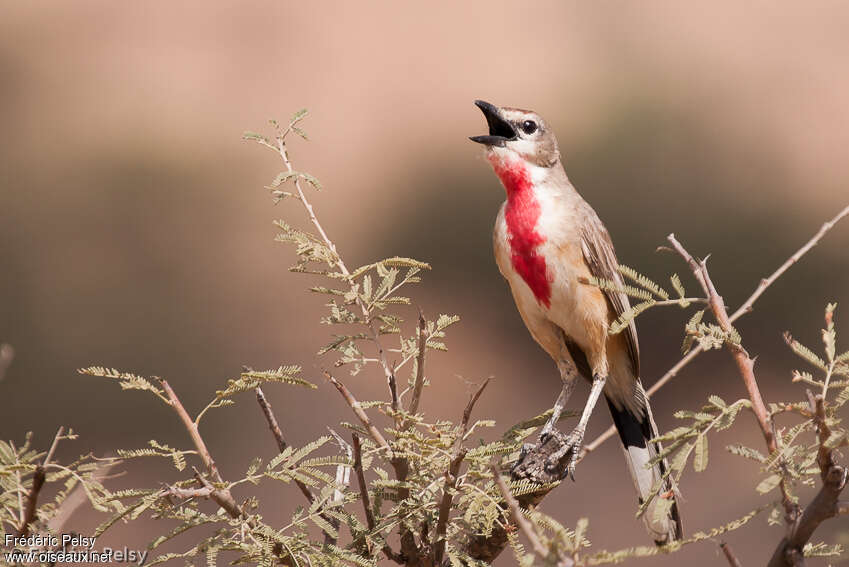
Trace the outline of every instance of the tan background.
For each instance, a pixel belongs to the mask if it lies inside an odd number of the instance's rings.
[[[558,389],[556,369],[525,332],[491,257],[490,228],[503,192],[469,135],[484,133],[484,122],[472,99],[536,109],[555,125],[571,178],[608,224],[622,261],[658,278],[685,269],[676,258],[653,252],[672,231],[696,254],[711,253],[714,279],[732,307],[849,199],[849,34],[849,5],[715,2],[710,8],[682,3],[587,3],[339,3],[235,2],[227,3],[3,2],[0,17],[0,340],[14,345],[18,355],[0,388],[7,401],[0,419],[1,437],[20,441],[28,429],[44,447],[60,423],[74,427],[83,439],[60,447],[59,456],[143,445],[153,437],[178,445],[188,442],[171,415],[151,399],[74,373],[75,367],[100,364],[168,377],[193,409],[243,365],[302,364],[314,381],[325,362],[313,356],[330,330],[318,324],[322,300],[301,291],[311,282],[286,271],[292,251],[272,242],[274,217],[299,218],[291,203],[273,208],[263,187],[281,167],[270,153],[240,141],[240,133],[308,105],[311,142],[293,145],[295,165],[318,176],[327,188],[314,202],[351,265],[398,253],[430,261],[435,268],[415,297],[427,314],[460,313],[464,321],[449,334],[450,353],[433,355],[424,406],[430,416],[457,417],[465,400],[465,380],[497,376],[477,410],[506,426],[549,407]],[[767,293],[739,326],[757,365],[768,402],[803,394],[788,378],[798,365],[780,341],[785,328],[817,347],[822,309],[828,300],[842,302],[837,324],[848,345],[849,226],[843,225]],[[612,442],[580,465],[576,484],[567,483],[545,502],[545,510],[567,524],[589,515],[591,538],[599,548],[648,543],[641,525],[632,518],[636,502],[618,449]],[[730,442],[762,443],[749,415],[734,430],[714,438],[708,472],[687,474],[683,482],[685,527],[689,533],[740,516],[765,499],[753,492],[757,469],[721,449]],[[698,407],[710,392],[732,400],[744,394],[727,355],[714,353],[701,358],[654,400],[655,415],[662,429],[674,427],[673,410]],[[242,406],[215,414],[204,430],[227,478],[242,472],[253,454],[273,455],[273,445],[250,398]],[[324,424],[350,418],[335,393],[323,383],[317,392],[269,388],[288,439],[297,445],[323,432]],[[676,360],[684,315],[672,310],[649,313],[640,320],[644,379],[649,385]],[[727,538],[745,565],[761,565],[782,533],[761,518]],[[648,565],[722,565],[717,546],[703,542],[672,558],[641,561]],[[158,526],[120,527],[97,545],[143,545]],[[347,381],[363,398],[384,395],[379,375],[369,372]],[[849,543],[845,518],[816,535]],[[588,439],[608,425],[604,407],[593,417]],[[96,519],[79,514],[73,527],[86,531]],[[265,516],[280,519],[286,514],[270,505]]]

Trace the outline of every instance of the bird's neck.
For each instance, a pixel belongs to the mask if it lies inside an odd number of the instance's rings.
[[[508,198],[508,202],[511,202],[529,197],[533,190],[533,174],[532,166],[525,161],[511,156],[503,157],[492,153],[489,157],[492,167],[504,186]]]

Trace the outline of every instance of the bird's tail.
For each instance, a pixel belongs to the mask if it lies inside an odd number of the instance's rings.
[[[626,407],[619,409],[608,399],[608,405],[621,440],[628,468],[639,496],[640,505],[650,496],[653,488],[663,477],[668,468],[667,462],[663,460],[651,466],[647,465],[662,449],[659,443],[649,442],[658,435],[647,399],[644,395],[645,409],[642,415],[635,415]],[[682,537],[682,525],[678,507],[679,494],[672,478],[666,478],[657,494],[644,512],[643,520],[650,535],[659,546],[678,540]],[[672,499],[672,506],[664,513],[660,499]]]

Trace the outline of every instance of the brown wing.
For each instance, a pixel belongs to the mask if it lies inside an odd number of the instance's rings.
[[[610,236],[608,232],[595,213],[587,206],[588,211],[584,216],[581,239],[584,258],[593,276],[597,278],[611,281],[624,286],[624,280],[618,270],[618,263]],[[624,333],[635,377],[639,378],[639,348],[635,324],[633,319]],[[609,291],[604,292],[610,306],[617,318],[630,306],[627,294]]]

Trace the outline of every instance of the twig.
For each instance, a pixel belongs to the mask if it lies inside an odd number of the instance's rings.
[[[753,410],[770,452],[773,453],[778,449],[772,421],[761,395],[758,383],[754,374],[754,362],[742,346],[738,344],[727,342],[727,346],[731,353],[749,395]],[[710,307],[721,329],[726,333],[732,332],[733,328],[722,298],[718,293],[709,275],[705,261],[697,262],[676,238],[674,234],[670,234],[667,239],[690,267],[708,297]]]
[[[849,468],[838,465],[834,460],[833,451],[824,445],[831,433],[827,423],[824,399],[819,395],[814,397],[809,390],[807,393],[818,431],[819,448],[817,461],[821,471],[822,485],[815,497],[805,508],[798,522],[790,526],[790,532],[778,545],[769,563],[769,567],[780,567],[794,564],[794,562],[801,561],[802,549],[822,522],[847,512],[845,503],[841,505],[839,498],[849,479]]]
[[[362,450],[360,438],[356,433],[352,433],[352,443],[353,451],[354,471],[357,477],[359,492],[361,500],[363,504],[366,522],[369,532],[374,532],[376,525],[374,514],[370,500],[362,462]],[[383,552],[387,558],[399,564],[404,564],[405,561],[401,555],[393,551],[387,542],[382,547]]]
[[[207,470],[216,482],[223,482],[216,465],[200,433],[197,425],[191,418],[175,392],[168,382],[163,379],[158,379],[166,395],[169,403],[177,414],[191,438],[193,443]]]
[[[32,483],[27,496],[21,524],[17,532],[18,537],[26,536],[29,532],[29,526],[34,521],[36,514],[38,497],[46,479],[46,468],[50,462],[57,447],[59,441],[64,431],[64,427],[60,426],[46,455],[42,463],[37,466],[33,474]]]
[[[269,428],[273,435],[277,443],[278,448],[281,453],[286,449],[287,445],[283,437],[282,432],[277,421],[270,404],[264,394],[260,387],[256,387],[255,390],[257,400],[262,410],[268,424]]]
[[[728,544],[724,542],[720,542],[719,546],[731,567],[742,567],[739,561]]]
[[[214,487],[196,468],[194,472],[195,479],[201,484],[204,490],[209,492],[207,496],[228,513],[232,518],[239,518],[244,516],[244,513],[239,505],[235,501],[228,489],[219,489]]]
[[[77,484],[67,497],[63,500],[56,513],[48,521],[48,529],[54,533],[61,533],[64,525],[72,516],[78,508],[89,501],[85,487],[80,483]],[[106,461],[99,465],[91,474],[92,479],[99,482],[107,477],[111,469],[118,464],[118,460],[106,459]]]
[[[460,439],[462,439],[466,432],[467,432],[472,410],[485,389],[491,381],[491,377],[488,377],[483,381],[474,394],[471,395],[464,410],[461,424],[462,432]]]
[[[464,410],[461,425],[461,429],[455,440],[451,458],[448,469],[445,474],[443,492],[439,507],[438,518],[434,534],[434,565],[441,564],[446,544],[445,537],[454,494],[457,484],[460,468],[468,450],[463,447],[463,442],[474,406],[491,380],[489,376],[470,397]]]
[[[368,489],[364,474],[362,462],[362,450],[359,436],[355,433],[352,433],[352,440],[354,467],[355,473],[357,477],[361,500],[363,504],[367,527],[371,531],[375,529],[376,524],[368,493]]]
[[[283,437],[282,433],[271,406],[260,387],[256,387],[255,390],[257,400],[262,410],[268,424],[270,430],[276,441],[278,448],[281,453],[286,449],[287,445]],[[315,497],[309,487],[300,480],[295,479],[295,483],[310,503],[312,503]]]
[[[778,450],[778,442],[775,432],[773,420],[764,403],[754,371],[754,361],[739,343],[726,341],[726,345],[738,369],[739,374],[746,388],[753,412],[756,418],[770,454],[775,454]],[[731,334],[734,330],[722,298],[718,293],[709,275],[706,259],[697,263],[690,254],[676,238],[673,233],[666,238],[690,267],[708,297],[711,310],[721,329],[726,333]],[[785,512],[785,521],[789,527],[799,518],[799,507],[793,500],[789,492],[786,477],[782,475],[780,490],[782,494],[782,502]]]
[[[399,502],[409,497],[409,489],[403,485],[409,472],[409,464],[405,458],[396,456],[385,438],[372,423],[358,401],[354,397],[344,384],[340,382],[324,369],[323,374],[338,390],[378,446],[388,452],[390,461],[394,470],[396,478],[402,485],[398,491]],[[407,557],[417,557],[420,552],[419,547],[411,530],[403,526],[399,527],[401,531],[401,555]]]
[[[375,328],[368,309],[360,294],[356,293],[356,303],[360,308],[363,315],[363,322],[369,331],[371,340],[376,347],[380,364],[384,372],[390,392],[393,410],[398,410],[397,389],[394,385],[395,377],[379,338],[379,333]],[[353,290],[357,285],[351,277],[351,273],[338,252],[334,243],[329,237],[320,223],[301,186],[299,177],[295,177],[294,182],[298,197],[305,209],[311,222],[318,232],[325,245],[332,253],[339,271],[346,277]],[[277,137],[278,151],[289,173],[294,171],[290,162],[284,139],[285,133]]]
[[[793,265],[797,262],[824,237],[827,232],[832,229],[834,225],[849,214],[849,205],[834,217],[823,224],[820,230],[769,276],[762,279],[754,291],[734,313],[729,316],[728,321],[732,323],[753,310],[753,305],[770,286]],[[702,346],[697,345],[662,376],[646,393],[649,398],[664,386],[695,358],[705,350]],[[614,425],[610,427],[590,443],[585,445],[580,456],[579,461],[617,433]]]
[[[506,503],[509,511],[514,522],[529,541],[534,552],[543,560],[548,557],[549,552],[541,542],[532,524],[523,514],[519,504],[504,481],[498,468],[493,464],[491,468],[494,480]],[[562,558],[560,565],[571,567],[574,563],[570,558]]]
[[[758,286],[752,294],[730,317],[730,321],[733,322],[742,315],[751,311],[753,305],[769,286],[788,269],[794,264],[806,253],[817,244],[830,229],[843,218],[849,215],[849,204],[829,221],[825,222],[817,233],[775,271],[769,277],[762,279]]]
[[[218,470],[214,460],[199,432],[197,423],[191,418],[175,392],[167,381],[160,378],[159,382],[166,394],[168,402],[175,411],[189,434],[196,449],[208,472],[212,477],[215,483],[225,484]],[[209,497],[234,518],[242,517],[244,513],[233,497],[229,488],[213,488]],[[213,486],[196,470],[196,478],[205,488]]]
[[[417,413],[425,380],[424,375],[426,347],[425,325],[426,323],[423,314],[419,310],[418,326],[416,368],[416,374],[414,382],[413,391],[408,410],[411,415]]]
[[[328,371],[324,370],[323,374],[337,389],[369,433],[373,440],[382,448],[391,452],[391,448],[386,440],[380,432],[372,423],[358,401],[354,397],[345,385],[332,376]]]
[[[270,430],[275,438],[278,448],[281,453],[287,448],[287,444],[284,439],[275,415],[271,406],[260,387],[256,387],[255,390],[257,400],[267,421]],[[310,489],[306,484],[295,478],[295,483],[311,505],[314,501],[315,497]],[[337,483],[343,483],[347,485],[350,472],[350,468],[340,465],[337,469]],[[347,447],[349,459],[351,457],[350,448],[333,430],[330,430],[339,443],[343,450]],[[326,521],[338,529],[338,521],[320,511],[320,516]],[[325,532],[325,543],[329,543],[336,544],[331,536]],[[341,493],[337,489],[332,498],[336,500],[342,497]],[[340,480],[340,469],[345,469],[349,470],[347,478],[343,470]]]

